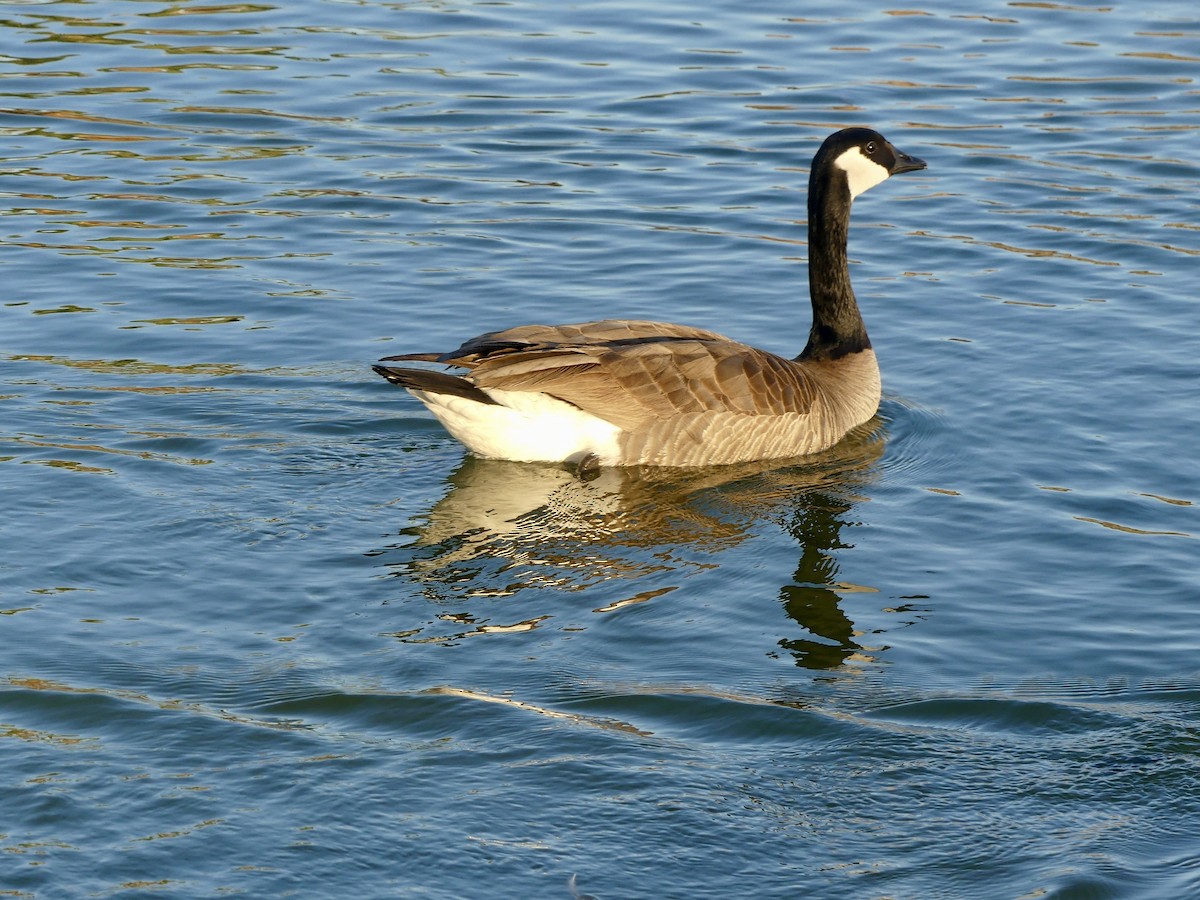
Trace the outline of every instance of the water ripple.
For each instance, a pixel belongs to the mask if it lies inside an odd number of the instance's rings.
[[[793,4],[723,5],[509,2],[79,3],[9,3],[0,26],[0,215],[6,291],[0,307],[1,676],[4,889],[21,896],[150,893],[468,896],[539,896],[762,896],[1192,896],[1199,893],[1195,650],[1196,386],[1196,17],[1183,7],[1020,2],[974,13],[952,5],[800,15]],[[586,485],[562,470],[470,460],[411,399],[370,377],[368,361],[517,322],[627,317],[684,320],[793,356],[807,337],[805,191],[810,155],[827,132],[871,123],[931,166],[855,201],[850,265],[888,390],[879,418],[828,456],[736,471],[611,473]]]

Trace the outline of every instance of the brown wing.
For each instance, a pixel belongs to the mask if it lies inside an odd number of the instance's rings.
[[[723,341],[729,340],[715,332],[675,324],[643,320],[618,320],[614,319],[562,325],[527,325],[486,333],[469,340],[455,350],[443,353],[414,353],[385,357],[383,361],[402,360],[437,362],[471,368],[483,360],[512,353],[553,349],[565,345],[573,347],[604,346],[615,342],[686,338]]]
[[[700,338],[692,337],[644,337],[512,351],[489,356],[475,363],[469,380],[482,389],[543,392],[571,403],[630,432],[653,421],[708,412],[753,415],[778,415],[807,412],[813,404],[817,389],[799,364],[718,336]]]

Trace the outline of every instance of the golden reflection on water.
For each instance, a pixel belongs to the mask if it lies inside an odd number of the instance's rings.
[[[37,401],[38,405],[77,410],[96,408],[85,420],[72,421],[67,434],[53,427],[29,427],[0,434],[0,447],[11,452],[0,455],[0,462],[16,461],[69,472],[93,475],[121,475],[123,463],[136,460],[164,462],[192,467],[213,465],[214,458],[182,454],[170,449],[151,449],[144,446],[146,441],[199,439],[195,430],[187,427],[137,425],[120,419],[108,421],[102,406],[110,396],[144,395],[165,397],[224,393],[231,389],[205,384],[179,383],[185,379],[261,373],[236,364],[220,363],[167,364],[134,358],[118,359],[79,359],[48,354],[13,354],[0,358],[14,362],[55,365],[94,373],[97,383],[68,385],[39,373],[17,382],[45,389]],[[225,431],[207,432],[202,437],[231,438],[231,434]],[[24,394],[0,395],[0,400],[23,400]],[[138,382],[143,379],[164,380],[172,383],[147,384]],[[116,383],[115,375],[136,383]],[[232,436],[238,439],[252,436],[241,432]],[[131,440],[139,443],[133,447],[121,445]]]
[[[132,704],[141,710],[151,712],[181,713],[240,725],[277,731],[306,731],[312,727],[302,721],[235,712],[223,706],[217,706],[204,702],[161,697],[142,691],[68,683],[39,677],[9,676],[0,683],[4,688],[24,692],[38,692],[55,696],[49,702],[64,701],[72,698],[91,697],[109,698]],[[0,740],[7,738],[40,743],[50,743],[87,749],[106,742],[108,737],[98,733],[98,724],[86,726],[93,734],[64,734],[10,726],[0,723]]]
[[[193,466],[203,466],[212,464],[213,460],[204,458],[188,457],[144,450],[127,450],[105,445],[58,440],[39,440],[23,436],[16,435],[3,438],[9,443],[20,448],[37,448],[65,450],[78,453],[108,454],[146,460],[153,460]],[[75,460],[32,458],[21,462],[39,464],[84,473],[115,474],[115,470],[107,467],[91,466]]]
[[[545,706],[481,691],[447,686],[440,686],[423,691],[426,695],[455,697],[473,701],[499,704],[516,708],[551,718],[565,720],[575,724],[622,732],[639,736],[648,736],[652,733],[638,728],[627,722],[577,713],[568,713]]]
[[[861,488],[872,481],[886,441],[878,419],[824,455],[782,464],[778,461],[693,470],[613,468],[586,482],[561,467],[467,458],[447,479],[449,489],[415,527],[400,532],[413,540],[369,552],[393,575],[418,584],[423,596],[441,608],[431,626],[392,633],[399,640],[414,643],[442,643],[481,635],[528,632],[560,615],[563,596],[624,580],[632,583],[630,593],[590,609],[595,614],[609,613],[675,592],[694,574],[721,567],[720,554],[743,543],[772,521],[800,545],[795,567],[777,591],[781,606],[806,634],[781,638],[778,644],[805,667],[826,669],[871,654],[841,603],[844,594],[876,591],[841,579],[835,551],[845,547],[840,530],[849,522]],[[512,600],[518,620],[494,621],[505,607],[482,603],[489,600]],[[530,617],[528,602],[532,595],[539,613]],[[637,586],[639,580],[652,577],[655,587]]]
[[[48,731],[24,728],[8,725],[0,725],[0,740],[7,739],[15,739],[32,743],[54,744],[62,746],[73,746],[88,743],[96,739],[71,735],[66,735]]]
[[[1083,516],[1074,516],[1076,520],[1099,525],[1105,528],[1129,534],[1140,535],[1166,536],[1189,537],[1192,536],[1185,532],[1142,529],[1093,517]]]
[[[14,354],[7,358],[13,361],[45,363],[89,370],[98,374],[115,374],[137,376],[152,375],[215,376],[243,374],[251,370],[233,363],[164,364],[133,358],[112,360],[108,359],[75,359],[68,357],[45,354]],[[113,389],[106,386],[104,390]]]

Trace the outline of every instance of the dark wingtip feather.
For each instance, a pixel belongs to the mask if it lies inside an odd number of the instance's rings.
[[[496,401],[470,382],[461,377],[424,369],[392,367],[375,364],[371,367],[376,373],[391,383],[412,390],[417,390],[435,394],[455,396],[481,403],[496,405]]]
[[[383,357],[380,362],[392,361],[414,361],[437,362],[443,354],[435,353],[414,353],[410,354],[402,354]]]

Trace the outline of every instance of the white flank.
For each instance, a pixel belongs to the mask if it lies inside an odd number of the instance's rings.
[[[836,166],[846,172],[851,198],[853,199],[870,188],[886,180],[890,174],[888,169],[872,160],[863,153],[859,147],[855,146],[841,153],[833,162]]]
[[[493,390],[487,392],[498,405],[485,404],[460,397],[413,390],[412,394],[425,404],[451,435],[477,455],[488,458],[518,461],[577,462],[589,454],[595,454],[603,465],[620,464],[617,440],[621,430],[616,425],[586,413],[574,406],[542,393]]]

